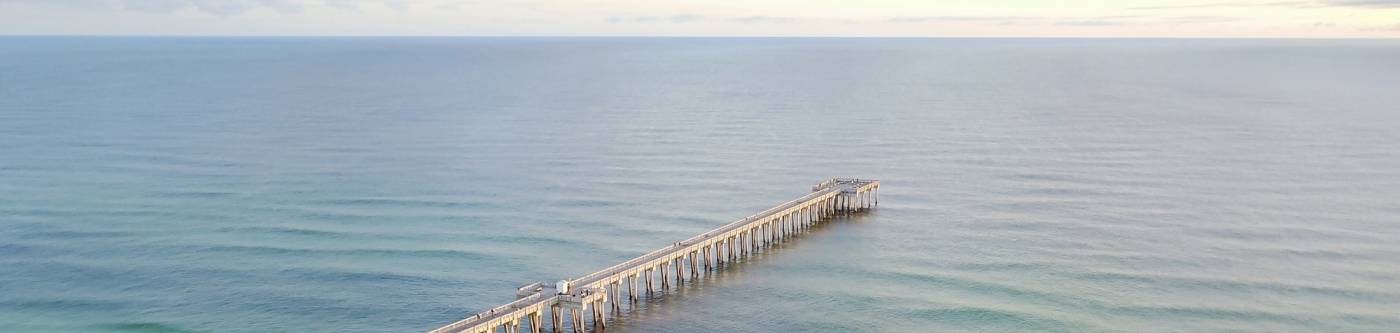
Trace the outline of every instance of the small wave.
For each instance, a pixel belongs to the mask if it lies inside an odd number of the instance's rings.
[[[312,201],[311,203],[315,204],[333,206],[355,206],[396,207],[423,207],[446,208],[478,208],[490,206],[490,203],[478,202],[435,200],[411,199],[387,198],[351,198],[349,199],[333,199]]]
[[[0,209],[0,216],[6,215],[27,217],[50,218],[97,218],[101,219],[126,218],[167,218],[189,220],[212,220],[219,221],[231,219],[231,216],[225,215],[181,211],[146,209],[137,210],[125,209],[121,210],[109,209],[64,209],[30,208],[28,209]]]
[[[220,191],[158,191],[151,194],[150,196],[156,198],[178,198],[201,199],[214,199],[235,197],[239,193]]]
[[[887,274],[897,279],[930,283],[942,286],[956,288],[982,294],[996,294],[1005,296],[1012,299],[1023,299],[1054,300],[1058,303],[1083,303],[1088,301],[1073,296],[1034,290],[1012,286],[943,275],[935,275],[904,272],[888,272]]]
[[[1009,262],[991,263],[966,262],[951,265],[955,269],[965,271],[981,272],[988,271],[1026,271],[1041,272],[1053,270],[1055,265],[1048,263],[1026,262]]]
[[[283,256],[284,255],[310,256],[317,255],[345,256],[354,257],[365,256],[410,257],[459,258],[473,260],[486,260],[505,259],[497,256],[474,252],[455,250],[410,250],[388,249],[324,249],[292,248],[265,246],[249,246],[229,245],[227,246],[212,246],[196,248],[196,251],[223,252],[251,253]]]
[[[334,146],[330,147],[315,147],[307,149],[307,151],[312,152],[336,153],[339,154],[355,154],[374,153],[376,150],[363,147],[339,146]]]
[[[1353,301],[1364,300],[1379,304],[1391,304],[1400,303],[1400,294],[1390,293],[1374,290],[1367,290],[1269,282],[1247,281],[1235,281],[1204,277],[1189,277],[1113,272],[1089,272],[1085,273],[1061,273],[1079,280],[1103,283],[1124,282],[1140,284],[1167,284],[1173,289],[1191,288],[1212,291],[1226,290],[1235,291],[1257,291],[1280,295],[1304,295],[1310,297],[1333,297]]]
[[[1109,306],[1103,309],[1112,314],[1146,317],[1170,316],[1194,319],[1213,319],[1248,322],[1260,322],[1264,321],[1297,324],[1313,324],[1313,320],[1284,313],[1259,311],[1229,309],[1225,308],[1211,307],[1147,306]]]
[[[159,333],[182,333],[201,332],[199,331],[184,329],[173,325],[160,323],[148,322],[132,322],[128,323],[116,323],[93,325],[92,328],[99,331],[134,332]]]
[[[24,255],[31,254],[37,251],[36,247],[11,244],[0,244],[0,255],[17,255],[21,256]]]
[[[263,233],[284,234],[319,237],[336,238],[344,237],[350,235],[349,233],[333,231],[327,231],[297,228],[279,227],[228,227],[215,230],[219,232],[241,233],[239,232],[254,233]]]
[[[132,236],[134,234],[127,232],[95,231],[45,231],[43,232],[25,233],[24,236],[28,238],[66,239],[89,238],[111,238]]]
[[[11,311],[36,310],[47,311],[91,311],[98,312],[115,311],[128,307],[128,303],[110,301],[77,299],[40,299],[38,300],[24,300],[0,301],[0,309],[8,309]]]
[[[515,234],[495,236],[488,237],[489,240],[494,241],[512,244],[547,244],[564,247],[573,246],[587,246],[591,244],[571,239]]]
[[[624,204],[618,201],[594,199],[576,198],[578,199],[559,199],[554,202],[559,206],[566,207],[608,207],[623,206]]]
[[[444,285],[451,284],[451,281],[442,280],[420,276],[381,272],[356,272],[325,270],[297,269],[283,271],[289,273],[294,274],[303,279],[318,281],[335,282],[401,282],[414,284],[435,285]]]
[[[1073,329],[1065,322],[1022,312],[978,307],[954,307],[950,308],[942,308],[915,310],[909,311],[908,315],[914,318],[934,320],[941,323],[964,326],[973,326],[983,328],[990,326],[1010,327],[1028,329],[1041,332],[1052,332],[1081,331],[1077,328]]]

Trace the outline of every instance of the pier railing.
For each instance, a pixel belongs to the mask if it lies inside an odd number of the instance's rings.
[[[610,303],[614,312],[620,311],[622,288],[628,289],[628,299],[635,303],[638,299],[640,281],[645,281],[647,294],[654,292],[652,273],[659,271],[661,288],[667,288],[669,280],[667,276],[668,266],[675,271],[674,278],[677,284],[683,281],[683,267],[688,260],[692,280],[702,271],[707,272],[725,263],[753,253],[764,247],[786,239],[836,215],[872,208],[878,203],[879,180],[835,178],[814,185],[810,193],[671,245],[575,279],[562,281],[556,286],[548,286],[542,283],[528,285],[518,290],[519,299],[428,332],[431,333],[467,332],[472,333],[496,332],[497,328],[504,328],[507,333],[518,333],[521,328],[521,320],[527,320],[531,332],[539,333],[544,325],[542,318],[545,309],[549,309],[553,332],[563,332],[563,312],[569,311],[573,332],[584,333],[588,329],[581,314],[592,305],[594,327],[601,329],[607,321],[603,303]]]

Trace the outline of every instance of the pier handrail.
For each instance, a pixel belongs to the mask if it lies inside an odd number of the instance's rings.
[[[634,265],[636,263],[649,260],[663,253],[674,251],[676,247],[665,247],[642,255],[615,265],[603,269],[587,275],[569,281],[579,282],[583,281],[591,283],[593,278],[614,274],[621,268]],[[700,236],[694,236],[681,242],[688,242],[713,233],[740,222],[747,222],[751,216],[725,225],[705,233]],[[786,205],[798,200],[794,200],[783,204]]]
[[[624,267],[631,266],[637,263],[653,259],[661,254],[676,250],[676,247],[666,247],[648,253],[579,278],[570,281],[580,281],[591,283],[593,279],[603,276],[615,274],[617,270]],[[759,214],[751,215],[742,219],[735,221],[697,236],[692,237],[682,241],[683,243],[701,240],[719,232],[726,231],[732,227],[744,223],[751,222],[754,217],[766,214],[770,214],[778,208],[786,208],[796,203],[810,199],[813,195],[818,193],[825,194],[820,192],[814,192],[799,198],[781,204],[777,207],[771,208]]]
[[[779,205],[724,225],[701,234],[681,241],[683,245],[708,238],[721,233],[729,231],[739,226],[755,221],[757,217],[770,215],[818,196],[826,195],[839,189],[830,185],[848,182],[858,184],[863,180],[857,179],[833,178],[818,184],[819,189],[796,199],[790,200]],[[678,247],[669,246],[642,255],[570,281],[591,284],[598,278],[615,274],[623,268],[632,266],[638,263],[655,259],[665,253],[677,251]]]
[[[443,333],[467,326],[467,325],[484,318],[489,318],[507,314],[509,310],[517,308],[521,305],[526,303],[533,304],[547,299],[551,297],[556,297],[559,295],[544,295],[538,292],[534,294],[491,309],[486,312],[482,312],[450,324],[428,332],[431,333]]]

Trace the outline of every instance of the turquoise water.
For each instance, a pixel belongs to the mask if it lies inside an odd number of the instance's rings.
[[[832,224],[699,283],[650,299],[609,328],[617,332],[1394,332],[1400,325],[1400,83],[1400,42],[1298,40],[738,39],[444,38],[10,38],[0,38],[0,332],[409,332],[427,330],[512,299],[518,284],[583,275],[801,195],[815,182],[835,175],[882,179],[881,206],[870,214]]]

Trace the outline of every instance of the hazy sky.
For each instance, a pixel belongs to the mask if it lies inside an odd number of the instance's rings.
[[[0,0],[0,34],[165,35],[545,35],[820,36],[1008,36],[1141,37],[1400,37],[1400,0],[1285,0],[1243,1],[1083,0],[1079,1],[991,0],[924,1],[916,0],[745,0],[741,1],[623,0],[525,0],[521,1],[379,0]]]

